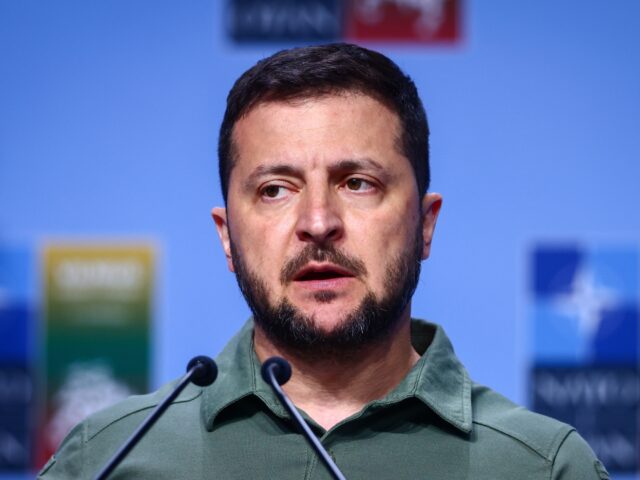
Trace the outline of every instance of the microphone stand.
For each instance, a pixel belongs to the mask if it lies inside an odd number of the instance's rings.
[[[328,453],[282,389],[280,385],[287,382],[291,375],[291,366],[287,361],[279,357],[271,357],[264,362],[262,369],[262,373],[263,377],[270,385],[283,405],[301,429],[304,436],[311,445],[329,471],[335,480],[346,480],[344,476]]]
[[[94,480],[105,480],[108,476],[121,462],[155,423],[175,399],[189,383],[193,381],[195,385],[204,386],[212,384],[217,375],[217,368],[213,360],[207,357],[199,356],[194,358],[188,363],[187,372],[180,380],[177,386],[159,403],[148,417],[138,427],[125,443],[114,455],[97,475]]]

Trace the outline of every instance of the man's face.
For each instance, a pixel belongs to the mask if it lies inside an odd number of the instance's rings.
[[[240,285],[255,314],[258,325],[286,315],[286,322],[306,323],[319,336],[345,331],[345,324],[356,321],[355,316],[371,316],[371,309],[384,310],[376,322],[389,324],[409,315],[408,301],[417,280],[420,259],[427,257],[440,202],[439,195],[429,194],[420,202],[412,166],[399,150],[400,125],[397,115],[372,97],[351,93],[287,102],[270,102],[259,104],[237,122],[234,129],[236,162],[230,176],[227,209],[214,209],[213,213],[231,270],[237,274]],[[391,319],[383,314],[391,308],[398,310]]]

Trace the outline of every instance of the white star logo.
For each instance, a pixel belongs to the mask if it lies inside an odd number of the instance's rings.
[[[554,302],[557,309],[565,314],[578,317],[579,328],[582,333],[590,336],[594,335],[598,328],[601,320],[601,313],[603,309],[615,305],[618,300],[617,296],[614,291],[605,287],[597,285],[593,275],[593,273],[585,269],[578,271],[575,276],[570,293],[562,295]]]

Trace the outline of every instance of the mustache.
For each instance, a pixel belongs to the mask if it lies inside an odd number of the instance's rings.
[[[311,261],[324,262],[329,262],[346,269],[358,276],[363,276],[367,274],[367,270],[363,261],[357,258],[340,251],[332,245],[328,245],[320,247],[315,245],[310,244],[305,247],[293,258],[287,261],[281,271],[280,278],[281,284],[286,284],[292,281],[299,270]]]

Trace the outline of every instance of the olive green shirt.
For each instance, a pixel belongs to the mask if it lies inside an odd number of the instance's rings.
[[[306,415],[307,420],[347,479],[418,479],[599,480],[609,478],[604,468],[581,437],[569,426],[519,407],[487,388],[474,384],[455,355],[449,341],[441,327],[418,321],[412,321],[412,343],[422,357],[397,387],[385,397],[367,404],[363,409],[326,431]],[[253,324],[249,321],[218,357],[219,376],[215,383],[205,389],[190,384],[110,477],[114,479],[275,479],[282,480],[331,479],[330,475],[314,453],[260,375],[260,365],[253,348]],[[153,394],[133,397],[90,417],[75,427],[39,475],[44,479],[91,479],[174,385],[169,384]]]

